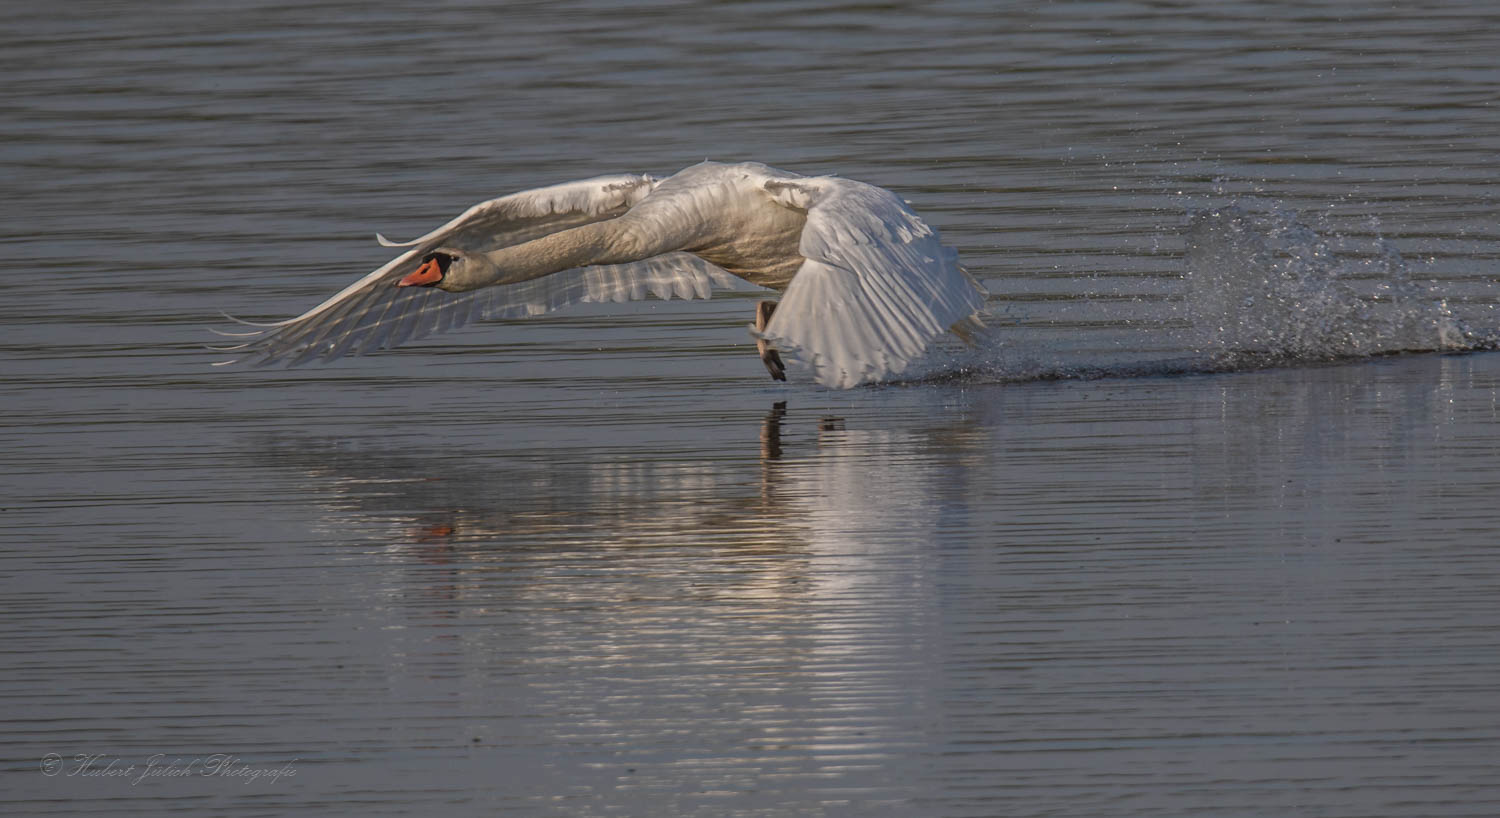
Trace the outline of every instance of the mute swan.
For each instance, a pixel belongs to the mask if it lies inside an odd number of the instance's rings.
[[[410,242],[393,242],[377,234],[381,245],[411,248],[302,315],[238,335],[250,339],[228,348],[256,365],[289,359],[291,365],[396,346],[409,339],[459,326],[476,317],[511,318],[538,314],[569,304],[659,297],[708,298],[712,286],[733,287],[736,278],[783,293],[780,302],[760,301],[751,331],[771,377],[785,379],[779,351],[808,365],[817,381],[841,389],[900,373],[937,338],[950,330],[967,342],[986,293],[957,263],[957,254],[892,192],[836,177],[805,177],[756,163],[728,164],[705,162],[660,180],[644,175],[605,176],[517,193],[477,204],[447,224]]]

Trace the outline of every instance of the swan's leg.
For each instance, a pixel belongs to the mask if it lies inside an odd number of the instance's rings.
[[[977,314],[954,323],[949,329],[964,345],[973,348],[977,346],[976,333],[985,329],[986,327]]]
[[[757,337],[756,342],[759,355],[773,379],[780,381],[786,381],[784,365],[777,351],[764,339]],[[757,303],[755,326],[756,332],[763,332],[766,328],[777,305],[775,301],[761,301]]]

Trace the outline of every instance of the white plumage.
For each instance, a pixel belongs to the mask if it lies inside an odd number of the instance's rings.
[[[729,165],[705,162],[660,181],[645,175],[606,176],[518,193],[478,204],[436,230],[406,243],[378,237],[382,244],[410,249],[299,317],[260,326],[236,347],[240,361],[300,363],[387,348],[479,318],[523,318],[581,302],[615,302],[652,297],[704,298],[741,280],[784,293],[779,304],[762,308],[753,330],[772,376],[782,378],[778,350],[809,366],[817,381],[838,389],[899,375],[938,337],[976,321],[986,296],[932,229],[889,190],[835,177],[805,177],[754,163]]]

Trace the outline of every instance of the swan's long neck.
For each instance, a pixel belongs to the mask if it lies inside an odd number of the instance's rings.
[[[668,231],[626,216],[560,231],[537,239],[487,253],[486,257],[495,267],[492,280],[481,282],[479,286],[519,283],[581,266],[630,263],[683,248],[692,241],[691,230]]]

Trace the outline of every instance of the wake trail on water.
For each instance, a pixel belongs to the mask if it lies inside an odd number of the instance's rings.
[[[1043,341],[1031,348],[1026,329],[1007,328],[1004,316],[986,318],[992,328],[977,349],[955,357],[923,381],[992,382],[1140,377],[1223,373],[1286,366],[1347,362],[1411,353],[1466,353],[1500,348],[1500,330],[1474,327],[1451,307],[1453,281],[1414,281],[1408,263],[1389,241],[1318,233],[1290,210],[1253,202],[1238,202],[1224,207],[1188,212],[1181,278],[1168,277],[1164,292],[1141,300],[1156,313],[1145,321],[1135,318],[1114,322],[1108,350],[1058,351]],[[1491,319],[1500,293],[1488,292],[1478,302]],[[1471,291],[1461,299],[1469,304],[1477,303]],[[1498,289],[1490,279],[1482,280],[1488,290]]]

